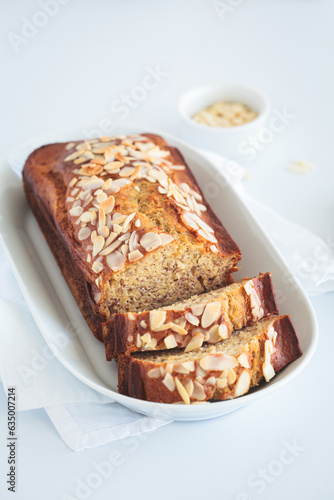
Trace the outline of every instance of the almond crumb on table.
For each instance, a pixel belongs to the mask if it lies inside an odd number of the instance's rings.
[[[302,160],[294,160],[288,165],[287,169],[295,173],[305,175],[309,174],[311,171],[315,170],[315,166],[310,163],[306,161]]]

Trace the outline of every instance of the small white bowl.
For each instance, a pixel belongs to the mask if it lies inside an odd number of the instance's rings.
[[[222,83],[218,84],[209,84],[193,88],[184,93],[179,100],[178,107],[179,112],[182,118],[182,129],[180,132],[181,138],[185,140],[195,147],[211,150],[226,157],[240,160],[245,153],[249,138],[258,135],[265,126],[270,110],[270,105],[268,100],[263,92],[255,88],[233,83]],[[194,114],[219,101],[239,102],[246,105],[259,115],[253,120],[243,125],[228,127],[214,127],[198,123],[192,118]]]

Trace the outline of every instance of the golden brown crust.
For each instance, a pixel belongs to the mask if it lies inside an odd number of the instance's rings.
[[[75,175],[74,170],[80,169],[83,165],[74,165],[72,161],[66,161],[79,142],[46,145],[34,151],[27,160],[23,172],[24,185],[30,203],[49,244],[53,250],[63,274],[81,310],[94,334],[101,340],[101,322],[109,319],[113,313],[141,309],[145,303],[145,280],[140,283],[140,292],[131,296],[131,300],[120,300],[120,292],[125,288],[132,289],[129,285],[121,284],[129,267],[137,281],[136,270],[145,262],[152,264],[154,252],[163,260],[166,253],[166,246],[147,255],[141,261],[129,263],[127,259],[122,270],[115,272],[105,264],[106,257],[100,257],[101,270],[92,270],[92,263],[98,256],[88,259],[86,246],[78,238],[78,228],[74,216],[69,215],[69,186]],[[168,275],[163,283],[164,291],[160,291],[160,296],[155,290],[156,300],[151,297],[147,299],[147,305],[157,307],[189,296],[193,294],[213,289],[233,281],[231,274],[236,268],[241,255],[240,250],[204,199],[201,202],[206,209],[200,216],[212,229],[217,240],[218,253],[213,254],[210,248],[211,243],[186,228],[182,222],[182,211],[173,197],[161,195],[157,184],[152,184],[144,179],[137,182],[142,188],[141,205],[145,207],[145,214],[137,213],[141,223],[138,233],[139,238],[147,231],[172,233],[175,241],[169,244],[179,255],[177,261],[187,252],[194,250],[199,263],[196,269],[196,276],[206,268],[207,262],[211,262],[214,271],[201,281],[199,277],[191,281],[191,272],[178,269],[178,288]],[[201,192],[193,175],[185,164],[182,156],[178,150],[167,145],[163,138],[145,133],[146,138],[164,151],[168,151],[170,163],[184,166],[183,170],[173,170],[170,174],[175,184],[185,183],[200,196]],[[130,186],[125,186],[115,197],[120,212],[127,214],[138,210],[139,196],[135,195],[134,183]],[[168,296],[168,284],[173,284],[173,297]],[[163,214],[163,220],[158,217],[159,223],[154,222],[154,214]],[[163,268],[161,278],[163,282],[166,272]],[[168,257],[173,259],[173,249]],[[100,279],[97,285],[97,271]]]
[[[49,215],[49,213],[42,204],[42,200],[34,195],[28,185],[24,181],[24,187],[26,195],[36,219],[51,250],[64,277],[74,298],[76,301],[90,329],[94,335],[99,341],[103,341],[101,317],[97,315],[94,309],[95,305],[92,296],[90,286],[87,282],[79,266],[73,261],[70,253]],[[69,261],[73,264],[68,265]]]
[[[157,359],[143,354],[128,356],[123,355],[119,356],[119,391],[123,394],[140,399],[158,402],[171,403],[205,401],[210,399],[219,400],[229,399],[240,396],[248,392],[249,388],[258,385],[264,375],[267,381],[289,363],[301,356],[301,352],[298,340],[289,316],[273,317],[268,319],[264,318],[255,325],[237,332],[228,340],[221,342],[218,350],[218,344],[209,349],[199,351],[186,358],[180,350],[174,350],[171,354],[167,352]],[[265,364],[270,367],[273,372],[268,374]],[[269,358],[265,354],[270,343]]]
[[[150,312],[116,314],[111,322],[103,323],[103,334],[107,361],[120,354],[130,354],[137,351],[152,350],[162,350],[169,347],[163,342],[168,337],[170,342],[173,338],[179,347],[186,347],[194,335],[201,331],[200,314],[197,325],[186,320],[188,314],[195,324],[197,319],[192,317],[192,312],[189,301],[185,301],[186,306],[182,307],[178,304],[166,311],[164,324],[172,323],[171,327],[160,331],[154,331],[150,326]],[[202,300],[206,303],[212,302],[221,304],[221,311],[219,317],[204,331],[208,333],[214,325],[225,323],[227,330],[225,328],[226,338],[235,330],[253,324],[260,318],[278,312],[275,296],[270,273],[266,273],[252,279],[246,278],[232,285],[214,292],[193,298],[192,304]],[[252,312],[252,304],[250,296],[245,292],[244,283],[251,281],[257,293],[259,302],[258,309],[262,308],[261,314],[254,316]],[[187,334],[179,336],[175,327],[175,320],[180,326],[180,320]],[[221,338],[214,333],[206,340],[212,343],[218,342]]]

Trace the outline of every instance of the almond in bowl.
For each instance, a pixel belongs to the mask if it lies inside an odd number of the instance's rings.
[[[193,115],[193,120],[201,124],[213,127],[233,127],[243,125],[250,122],[259,116],[254,110],[242,103],[238,102],[234,102],[218,101],[212,105]]]

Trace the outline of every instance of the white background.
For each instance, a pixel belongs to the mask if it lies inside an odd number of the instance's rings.
[[[7,0],[1,4],[1,154],[27,139],[45,132],[80,126],[86,131],[120,121],[120,116],[109,109],[113,102],[142,82],[148,68],[157,66],[168,75],[122,122],[142,126],[144,130],[155,127],[182,136],[182,125],[177,112],[177,99],[184,90],[199,84],[228,80],[257,86],[267,93],[274,109],[286,109],[295,117],[257,156],[254,162],[248,163],[246,157],[239,159],[250,170],[250,178],[244,182],[246,191],[288,218],[309,228],[332,245],[334,240],[333,223],[334,166],[331,140],[334,111],[333,82],[334,3],[326,0],[222,0],[227,12],[219,17],[211,0],[183,0],[63,1],[58,12],[25,43],[19,43],[16,52],[8,36],[20,35],[26,20],[36,21],[41,7],[37,1]],[[96,463],[108,460],[112,451],[121,453],[120,463],[98,488],[87,494],[85,498],[127,500],[135,496],[139,498],[233,500],[332,499],[334,495],[333,472],[333,380],[334,322],[333,293],[312,300],[320,326],[320,343],[314,358],[302,374],[281,390],[233,414],[207,422],[171,424],[142,439],[123,441],[75,454],[62,442],[43,410],[19,413],[18,493],[7,495],[4,484],[7,452],[2,438],[0,444],[0,497],[29,500],[64,499],[65,494],[75,497],[76,479],[87,481]],[[317,168],[307,176],[294,174],[285,168],[293,159],[305,159]],[[289,464],[279,465],[286,443],[297,443],[300,448]],[[0,436],[6,428],[6,398],[0,390]],[[261,488],[255,477],[268,471]]]

